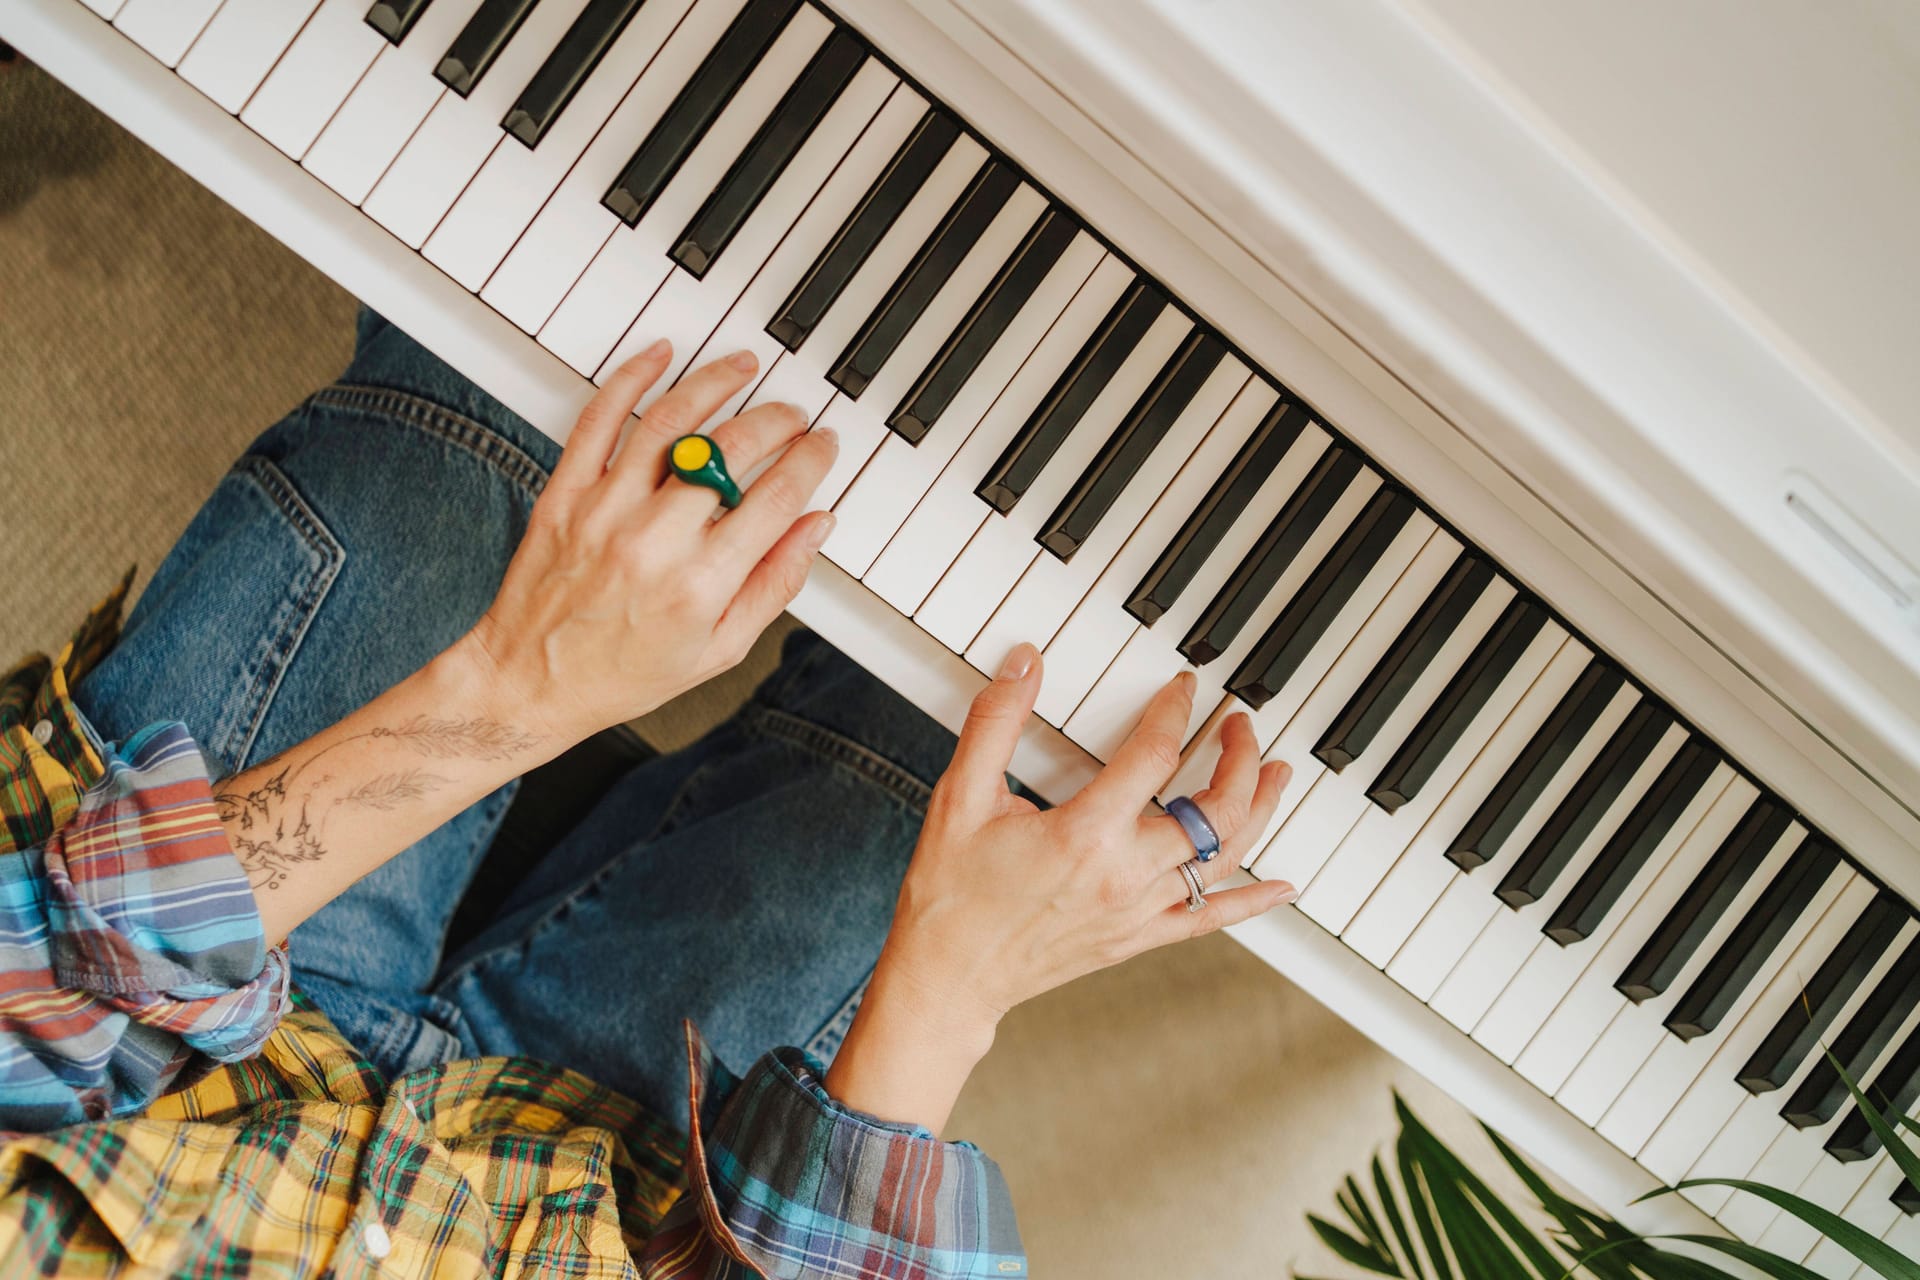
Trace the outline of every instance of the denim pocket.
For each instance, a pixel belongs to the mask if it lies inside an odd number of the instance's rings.
[[[280,469],[266,458],[248,455],[225,476],[164,561],[135,610],[121,642],[87,678],[78,694],[84,710],[104,736],[122,740],[154,719],[186,721],[217,777],[242,768],[291,660],[345,563],[346,551]]]

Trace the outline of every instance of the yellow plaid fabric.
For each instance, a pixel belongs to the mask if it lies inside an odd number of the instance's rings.
[[[627,1101],[571,1072],[523,1059],[490,1058],[457,1062],[384,1084],[316,1010],[302,1000],[255,1059],[222,1068],[189,1089],[164,1098],[139,1118],[8,1138],[0,1152],[0,1275],[307,1277],[321,1275],[634,1277],[634,1257],[676,1197],[684,1140]]]

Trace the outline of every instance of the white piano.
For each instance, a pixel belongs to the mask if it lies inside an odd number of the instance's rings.
[[[950,726],[1010,644],[1042,642],[1050,681],[1015,768],[1043,793],[1075,788],[1123,733],[1143,694],[1186,664],[1198,667],[1197,756],[1226,712],[1242,706],[1297,779],[1246,873],[1301,885],[1299,906],[1238,929],[1239,941],[1423,1072],[1600,1205],[1643,1229],[1724,1230],[1845,1277],[1853,1263],[1748,1196],[1699,1191],[1631,1207],[1636,1195],[1680,1177],[1752,1175],[1799,1191],[1920,1256],[1920,1206],[1819,1060],[1817,1039],[1911,1110],[1920,1077],[1920,458],[1885,415],[1887,372],[1913,360],[1911,292],[1863,286],[1896,327],[1852,368],[1795,340],[1543,112],[1525,25],[1463,0],[1447,23],[1417,0],[832,0],[248,0],[0,0],[0,35],[557,439],[610,364],[662,334],[687,363],[745,345],[765,371],[743,400],[790,399],[841,432],[843,457],[820,497],[841,519],[796,614]],[[1844,24],[1704,0],[1670,21],[1723,26],[1728,58],[1746,58],[1801,20],[1811,94],[1896,142],[1920,119],[1920,44],[1894,6],[1849,14],[1856,47],[1880,30],[1883,61],[1847,64]],[[1849,235],[1904,225],[1889,199],[1920,199],[1920,157],[1892,150]],[[1727,77],[1695,67],[1703,113]]]

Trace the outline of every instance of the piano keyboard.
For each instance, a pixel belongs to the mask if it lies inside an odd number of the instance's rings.
[[[1188,665],[1200,675],[1190,753],[1169,795],[1202,787],[1224,715],[1247,710],[1268,757],[1292,762],[1295,781],[1245,865],[1300,886],[1299,911],[1655,1178],[1752,1177],[1787,1187],[1920,1255],[1920,1201],[1853,1108],[1820,1046],[1903,1112],[1920,1099],[1920,925],[1912,908],[1392,475],[845,23],[801,0],[83,0],[131,41],[582,377],[596,379],[657,336],[674,340],[673,374],[741,346],[759,354],[763,375],[733,406],[786,399],[841,435],[841,458],[817,500],[839,516],[825,555],[904,619],[984,672],[1022,639],[1042,646],[1049,671],[1038,714],[1097,759],[1111,752],[1149,691]],[[1730,1231],[1840,1277],[1853,1262],[1756,1198],[1702,1187],[1685,1194]]]

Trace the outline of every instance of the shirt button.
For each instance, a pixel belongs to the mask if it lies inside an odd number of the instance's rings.
[[[363,1245],[368,1255],[376,1261],[384,1260],[391,1252],[392,1244],[389,1234],[380,1223],[370,1223],[363,1229]]]
[[[32,727],[31,734],[35,741],[43,746],[49,743],[53,734],[53,723],[48,719],[41,719]]]

